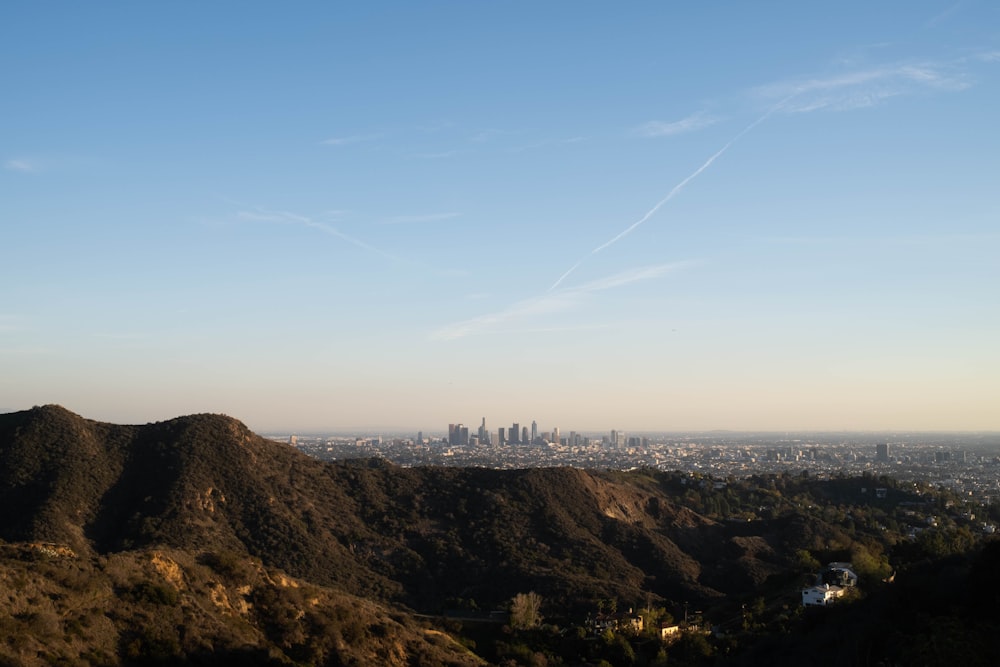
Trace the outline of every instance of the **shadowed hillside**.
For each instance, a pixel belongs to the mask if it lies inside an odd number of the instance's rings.
[[[938,597],[971,622],[936,635],[934,642],[986,641],[996,624],[993,608],[951,593],[975,588],[975,579],[988,579],[989,565],[970,566],[978,541],[968,527],[953,522],[914,539],[903,538],[913,522],[926,524],[921,508],[941,514],[958,499],[925,496],[882,479],[891,491],[882,500],[858,492],[873,480],[840,478],[824,481],[789,475],[720,482],[694,475],[647,470],[606,472],[567,469],[401,468],[376,458],[328,464],[254,434],[232,417],[201,414],[136,427],[89,421],[56,405],[0,416],[0,606],[0,664],[184,664],[442,665],[505,664],[666,664],[655,627],[640,637],[591,635],[585,619],[620,603],[663,619],[699,607],[711,614],[722,638],[712,643],[696,631],[671,648],[671,664],[800,663],[812,645],[791,636],[828,639],[849,626],[855,634],[840,654],[907,656],[913,632],[869,630],[884,626],[883,609],[910,614],[912,627],[940,627],[941,604],[928,597],[927,572],[959,573]],[[867,599],[826,616],[835,626],[801,610],[798,591],[824,561],[852,560],[861,578]],[[544,601],[540,613],[552,624],[520,632],[485,618],[530,591]],[[887,593],[890,551],[903,581]],[[433,627],[428,620],[445,612],[466,622]],[[965,571],[941,564],[959,558]]]
[[[496,470],[439,468],[404,469],[376,460],[332,464],[316,461],[287,446],[254,435],[239,421],[219,415],[195,415],[143,426],[119,426],[89,421],[55,405],[0,416],[0,500],[11,509],[0,521],[0,537],[8,541],[31,540],[64,544],[84,555],[160,546],[195,551],[237,551],[310,581],[431,612],[460,599],[489,609],[527,588],[569,605],[610,597],[639,600],[647,591],[664,598],[708,601],[753,585],[773,571],[775,556],[766,543],[731,545],[724,577],[713,566],[726,530],[719,524],[677,506],[665,489],[577,469]]]

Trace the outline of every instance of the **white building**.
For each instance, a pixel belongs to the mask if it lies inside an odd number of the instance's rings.
[[[840,597],[844,595],[845,589],[839,586],[825,584],[820,586],[815,586],[802,589],[802,602],[803,606],[825,606],[830,604]]]

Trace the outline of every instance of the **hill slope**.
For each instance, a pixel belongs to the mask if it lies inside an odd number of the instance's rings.
[[[138,427],[90,421],[56,405],[0,416],[0,576],[8,595],[0,619],[9,641],[0,650],[16,664],[46,664],[61,660],[111,665],[147,660],[276,664],[290,661],[320,664],[476,664],[478,658],[444,634],[432,632],[413,612],[435,615],[447,609],[490,610],[504,607],[516,594],[534,590],[545,599],[544,616],[576,625],[602,601],[708,604],[755,593],[770,576],[794,571],[791,554],[823,530],[820,521],[804,526],[793,518],[738,523],[714,521],[678,504],[687,480],[677,474],[648,471],[605,473],[566,468],[515,470],[398,467],[377,459],[328,464],[252,433],[239,421],[222,415],[193,415]]]
[[[254,556],[295,576],[355,594],[433,611],[462,599],[489,608],[528,588],[566,604],[609,597],[638,600],[648,591],[665,598],[704,601],[751,588],[784,564],[763,535],[756,541],[679,506],[654,477],[641,480],[572,469],[493,470],[440,468],[403,469],[377,460],[332,464],[316,461],[290,447],[258,437],[237,420],[220,415],[195,415],[143,426],[121,426],[89,421],[55,405],[0,416],[0,502],[10,509],[0,520],[0,538],[8,541],[31,540],[65,544],[80,554],[107,554],[129,549],[167,547],[195,552],[233,551]]]

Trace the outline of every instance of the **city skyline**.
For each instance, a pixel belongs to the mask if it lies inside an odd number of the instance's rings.
[[[998,217],[1000,70],[1000,7],[988,2],[917,2],[684,6],[669,4],[383,2],[361,5],[235,3],[45,7],[16,2],[0,10],[0,82],[6,96],[0,130],[0,210],[6,253],[0,271],[0,412],[55,402],[91,419],[143,424],[197,412],[229,413],[259,432],[436,429],[462,415],[497,414],[497,425],[533,414],[577,432],[734,431],[1000,431],[1000,231]]]
[[[495,444],[499,445],[510,444],[541,444],[545,442],[559,443],[561,435],[559,427],[554,426],[548,431],[539,431],[536,420],[532,420],[530,430],[527,425],[523,426],[518,422],[512,422],[510,426],[499,426],[495,431],[488,428],[486,417],[482,417],[480,425],[477,429],[475,434],[461,422],[448,423],[447,436],[442,439],[449,444],[465,445],[474,444]],[[570,431],[568,436],[572,441],[579,434],[575,431]],[[611,440],[615,441],[614,435],[617,431],[611,430]],[[424,438],[421,430],[417,440]]]
[[[669,437],[722,437],[741,438],[774,437],[781,439],[837,436],[871,438],[886,438],[884,455],[889,456],[891,439],[925,436],[929,438],[950,436],[984,438],[983,442],[988,445],[1000,434],[1000,430],[972,430],[944,431],[888,429],[858,430],[843,429],[815,430],[662,429],[584,428],[538,427],[537,420],[532,420],[531,428],[519,422],[499,422],[493,426],[487,417],[481,417],[475,430],[464,422],[450,422],[444,426],[410,427],[387,429],[369,426],[358,426],[351,428],[302,430],[292,429],[276,429],[260,432],[265,436],[280,440],[301,435],[309,437],[356,437],[360,438],[379,437],[413,439],[417,442],[438,442],[469,445],[473,437],[479,437],[485,432],[489,437],[488,445],[556,444],[549,438],[558,435],[563,440],[575,436],[585,439],[602,441],[606,444],[616,444],[618,434],[624,439],[626,447],[631,438],[644,439]],[[512,443],[509,438],[510,429],[515,426],[521,434],[527,433],[530,439]],[[463,428],[469,441],[463,443],[451,442]],[[502,441],[497,437],[501,430],[505,433]]]

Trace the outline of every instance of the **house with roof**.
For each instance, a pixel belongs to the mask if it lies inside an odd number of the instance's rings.
[[[828,584],[824,584],[801,589],[803,606],[826,606],[832,603],[844,595],[846,590],[844,587]]]
[[[803,606],[827,606],[845,595],[846,591],[857,586],[858,576],[854,572],[850,563],[834,562],[829,564],[817,575],[815,585],[801,589]]]
[[[851,563],[839,562],[833,562],[828,564],[826,568],[819,573],[818,584],[828,584],[848,588],[857,586],[858,580],[858,575],[852,570],[853,566]]]
[[[589,620],[590,624],[595,635],[600,634],[608,630],[615,632],[629,632],[635,634],[642,632],[644,625],[644,620],[642,616],[633,612],[630,607],[626,613],[600,613]]]

